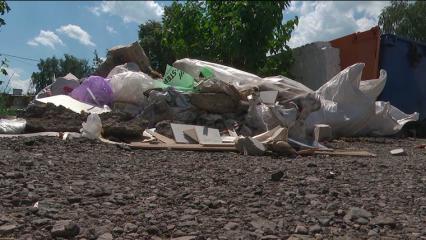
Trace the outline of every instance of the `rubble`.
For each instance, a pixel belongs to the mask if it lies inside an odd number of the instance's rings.
[[[283,76],[276,76],[263,78],[223,65],[187,58],[179,60],[166,68],[164,77],[155,72],[150,66],[149,60],[140,45],[136,42],[126,46],[117,46],[110,49],[105,62],[98,68],[93,76],[78,80],[71,74],[59,78],[49,87],[50,95],[46,98],[43,90],[21,115],[26,121],[25,133],[46,132],[82,132],[82,136],[129,148],[156,149],[237,151],[245,155],[264,155],[273,154],[283,156],[312,155],[353,156],[372,157],[376,155],[367,151],[345,150],[334,150],[323,146],[320,142],[342,136],[373,135],[385,135],[398,132],[405,123],[416,120],[417,114],[407,115],[397,111],[390,105],[374,101],[383,88],[386,78],[386,72],[381,71],[380,78],[360,83],[359,79],[364,67],[362,63],[347,67],[318,89],[314,91],[300,83]],[[59,135],[64,139],[71,135],[67,134]],[[394,118],[402,120],[394,122]]]

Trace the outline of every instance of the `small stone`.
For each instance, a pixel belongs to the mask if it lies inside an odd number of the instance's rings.
[[[16,229],[17,229],[17,226],[12,224],[8,224],[0,226],[0,235],[5,235],[11,233]]]
[[[148,234],[152,235],[156,235],[160,233],[160,230],[155,226],[151,226],[146,229],[146,230]]]
[[[356,219],[355,218],[355,222],[362,225],[365,225],[369,223],[369,220],[365,218],[361,217],[360,217]]]
[[[329,203],[326,207],[326,210],[329,211],[334,211],[338,209],[338,203],[334,202]]]
[[[82,198],[77,196],[72,196],[74,197],[68,197],[67,200],[70,204],[77,203],[81,202]]]
[[[5,176],[6,178],[15,179],[23,178],[24,176],[22,172],[7,172]]]
[[[350,218],[348,219],[353,220],[359,218],[365,218],[367,219],[372,217],[372,214],[364,209],[356,207],[352,207],[347,213],[345,216],[345,218]]]
[[[332,217],[328,216],[322,216],[317,218],[319,223],[320,223],[321,226],[328,226],[330,222],[332,219]]]
[[[320,225],[316,224],[317,225],[312,225],[314,226],[309,227],[309,231],[312,235],[313,234],[321,232],[322,229],[321,229]]]
[[[172,224],[168,225],[167,224],[166,229],[169,231],[175,229],[176,226]]]
[[[271,230],[275,230],[276,226],[277,225],[273,222],[267,219],[263,218],[264,217],[255,216],[253,220],[250,223],[251,227],[252,226],[256,229],[266,230],[267,229]]]
[[[305,226],[299,225],[297,225],[295,231],[296,234],[300,234],[304,235],[308,234],[308,230]]]
[[[270,240],[281,239],[277,236],[273,235],[265,235],[267,236],[263,236],[262,235],[261,240]]]
[[[380,226],[382,227],[387,225],[388,226],[395,229],[396,223],[395,219],[381,215],[379,215],[371,221],[371,224],[374,225]]]
[[[405,156],[407,155],[403,148],[397,148],[399,149],[394,149],[390,151],[391,154],[395,156]]]
[[[238,228],[239,225],[237,223],[233,222],[228,222],[224,227],[224,229],[229,230],[236,230],[234,229]]]
[[[26,141],[25,139],[23,143],[25,144],[23,145],[30,146],[34,145],[35,141],[34,139],[26,139]]]
[[[113,237],[111,233],[105,233],[101,235],[96,239],[99,240],[113,240]]]
[[[172,240],[192,240],[196,239],[196,236],[180,236],[182,237],[172,238],[170,239]]]
[[[114,227],[112,231],[114,232],[112,233],[119,234],[120,234],[124,232],[124,229],[120,227]]]
[[[284,176],[284,172],[282,171],[278,171],[272,174],[271,175],[271,180],[274,181],[280,181],[283,176]]]
[[[135,224],[131,223],[126,223],[124,226],[124,231],[128,233],[136,232],[138,227]]]
[[[317,164],[313,163],[309,163],[308,162],[307,167],[317,167]]]
[[[51,221],[51,220],[47,218],[43,218],[41,219],[37,219],[32,221],[32,224],[40,226],[38,225],[45,225],[50,223]]]
[[[61,220],[55,222],[51,230],[51,233],[52,237],[56,237],[71,238],[79,234],[80,230],[79,226],[71,221],[69,220]]]
[[[378,235],[378,234],[380,230],[377,228],[373,228],[375,229],[371,229],[368,233],[368,236],[374,236]]]
[[[315,238],[305,235],[297,234],[293,234],[288,238],[286,239],[289,240],[314,240]]]

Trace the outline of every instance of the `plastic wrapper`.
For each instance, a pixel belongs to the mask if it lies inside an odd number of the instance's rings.
[[[21,118],[16,118],[18,119],[0,119],[0,134],[19,134],[23,132],[24,132],[26,125],[26,120]]]
[[[111,106],[113,99],[113,93],[111,88],[104,78],[97,76],[91,76],[85,80],[80,86],[76,88],[71,92],[70,96],[77,100],[93,105],[97,106],[101,106],[106,105]]]
[[[111,70],[106,78],[109,79],[110,79],[115,75],[121,73],[130,71],[135,72],[139,72],[141,71],[136,63],[132,62],[131,62],[116,66]]]
[[[102,123],[100,118],[97,113],[92,113],[87,117],[87,121],[82,123],[82,129],[80,129],[80,131],[82,134],[82,136],[91,139],[99,139],[97,138],[101,137],[102,127]]]
[[[114,101],[136,104],[137,105],[144,105],[146,102],[146,97],[144,96],[144,92],[150,89],[161,88],[166,88],[167,86],[160,81],[152,79],[149,75],[139,72],[126,71],[115,75],[109,80],[109,84],[111,87],[113,94]]]

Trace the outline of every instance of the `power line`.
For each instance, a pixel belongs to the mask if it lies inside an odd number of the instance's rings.
[[[11,61],[15,61],[27,64],[28,65],[34,66],[34,65],[38,63],[25,61],[15,58],[17,59],[9,60]]]
[[[31,58],[17,56],[9,54],[1,53],[0,54],[1,55],[2,55],[16,58],[21,59],[33,61],[39,62],[40,60],[35,59]]]

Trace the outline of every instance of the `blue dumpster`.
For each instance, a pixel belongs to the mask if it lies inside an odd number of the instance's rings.
[[[420,113],[419,120],[426,119],[426,44],[412,41],[390,34],[385,34],[381,36],[379,67],[387,71],[387,80],[383,91],[377,100],[388,101],[393,105],[402,111],[409,114],[416,112]]]

